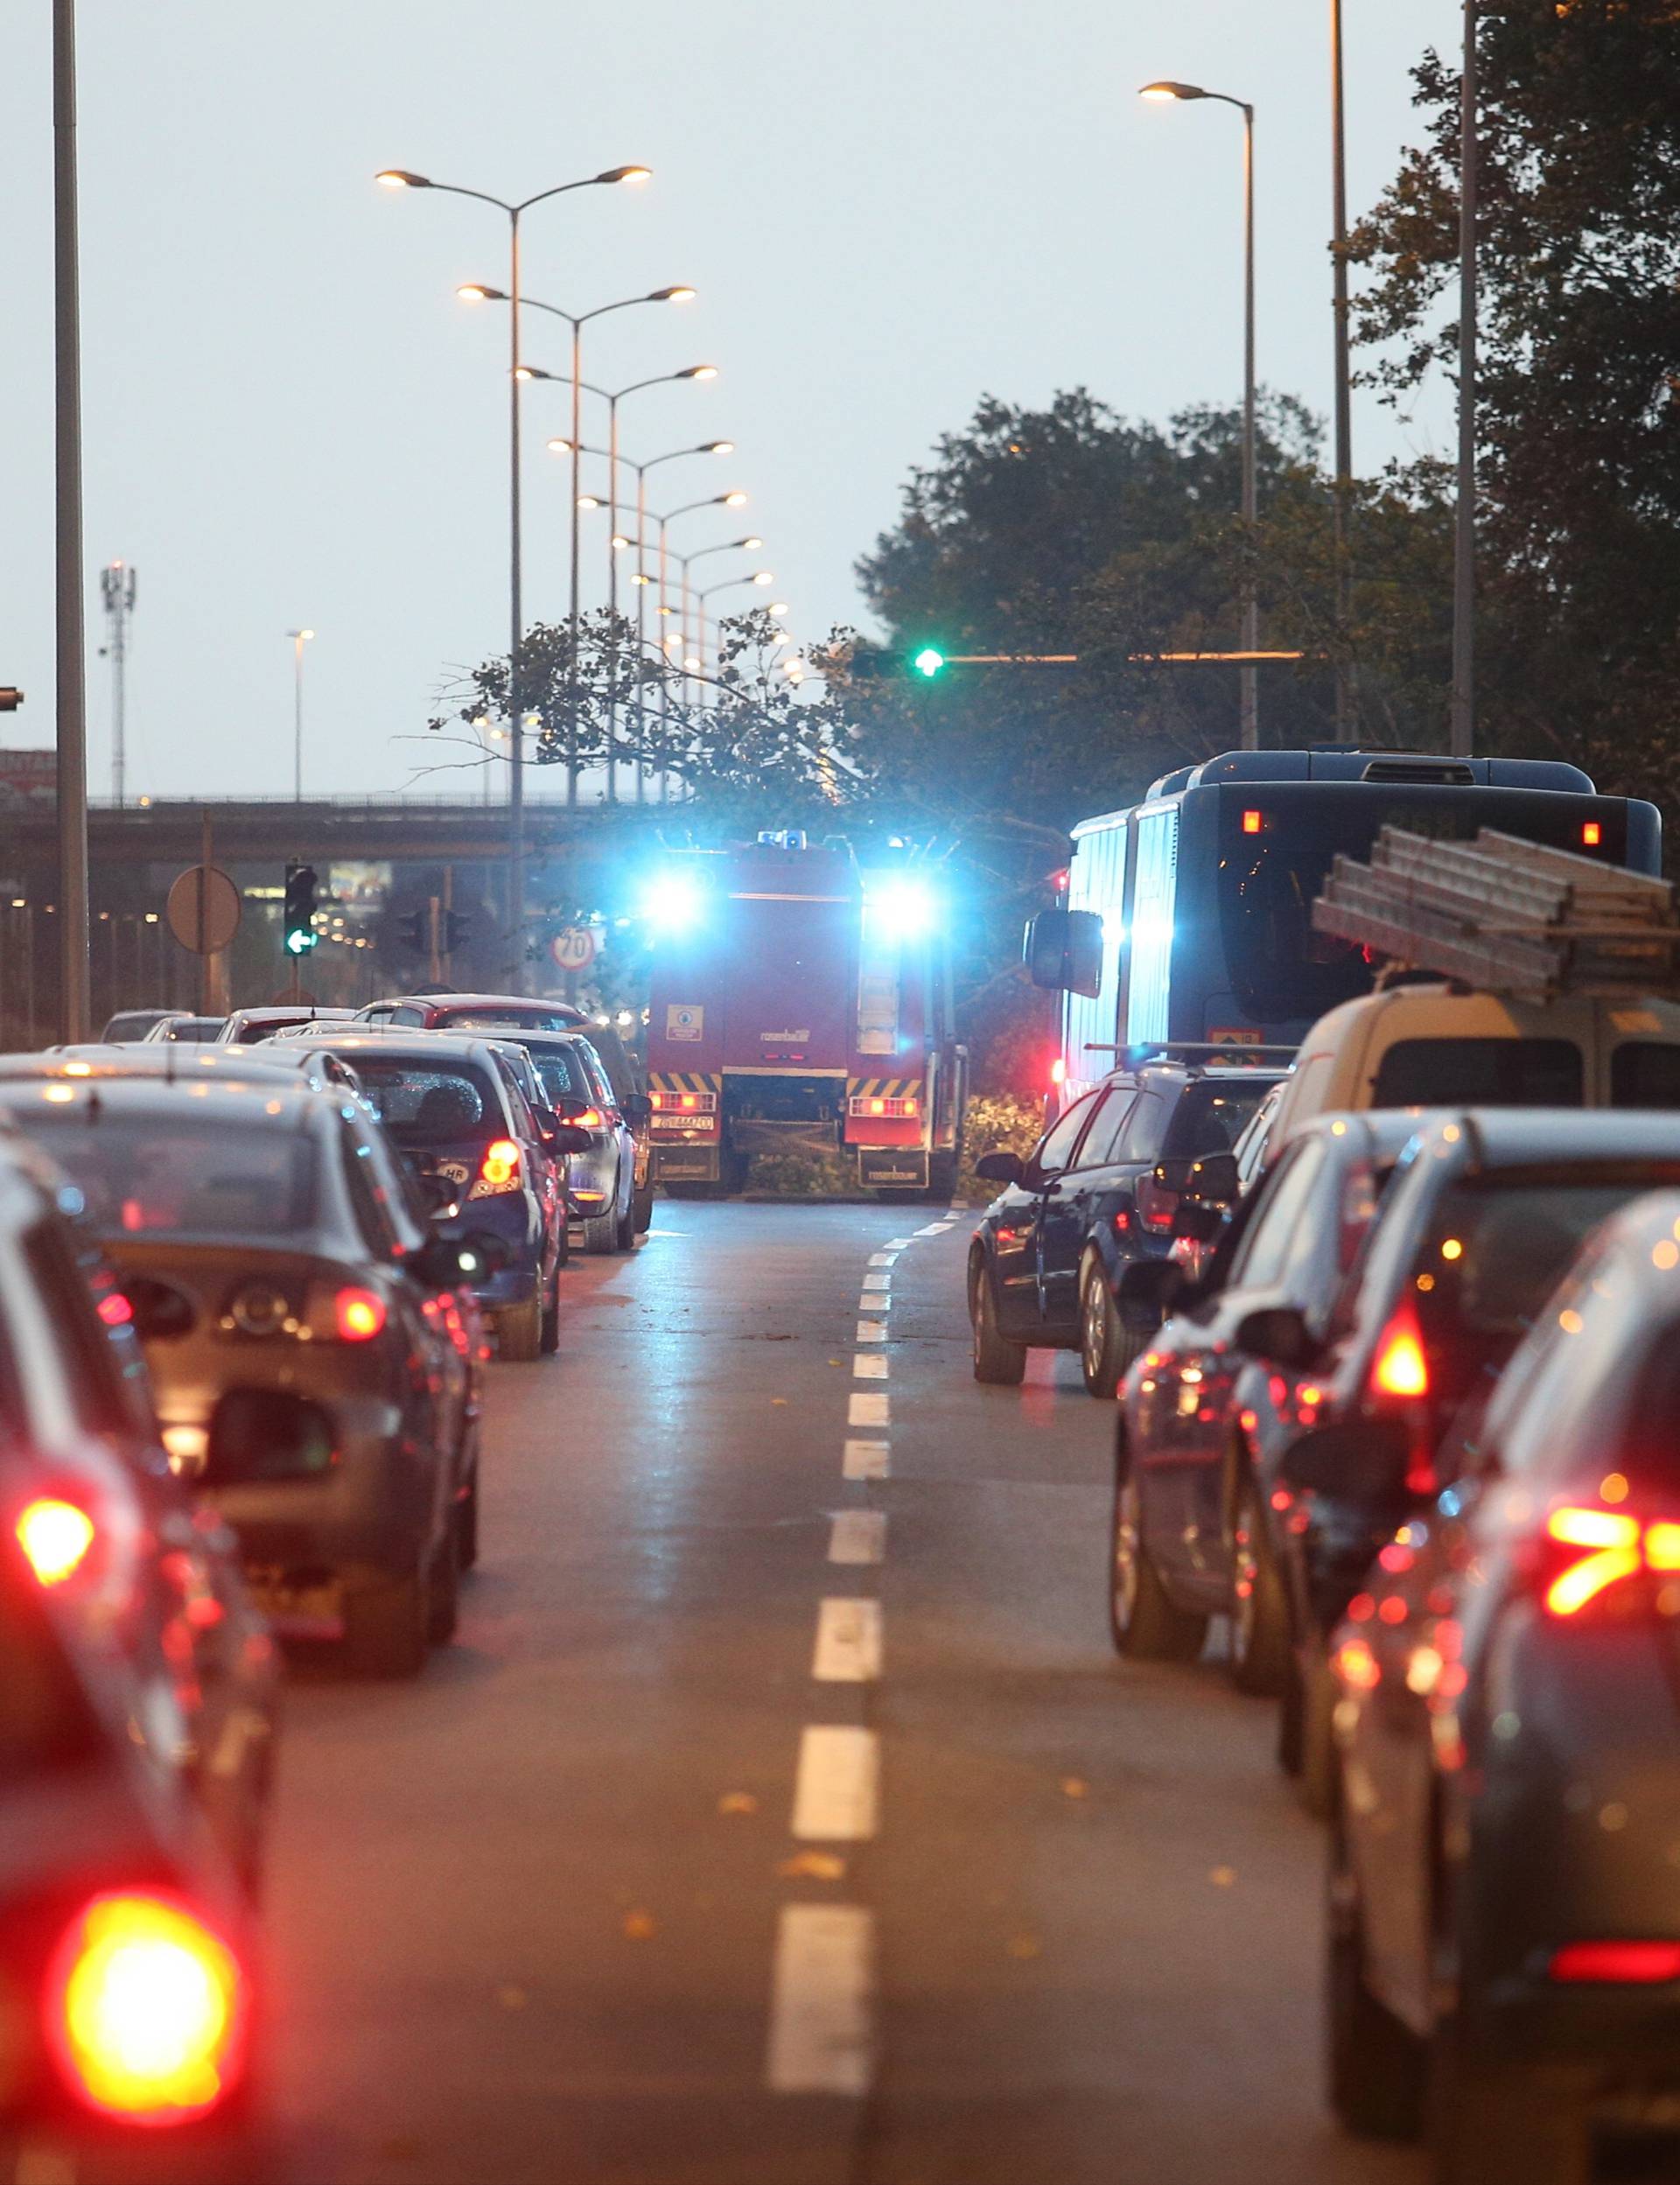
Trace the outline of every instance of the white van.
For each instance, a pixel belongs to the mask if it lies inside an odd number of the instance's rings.
[[[1307,1032],[1266,1142],[1268,1165],[1308,1120],[1328,1110],[1385,1108],[1512,1106],[1680,1109],[1680,1004],[1662,999],[1581,994],[1530,1002],[1446,983],[1395,984],[1330,1010]]]

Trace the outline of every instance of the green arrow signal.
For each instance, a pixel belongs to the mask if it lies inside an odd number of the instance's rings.
[[[938,675],[946,663],[945,656],[935,648],[929,647],[914,655],[913,665],[922,676],[930,679]]]

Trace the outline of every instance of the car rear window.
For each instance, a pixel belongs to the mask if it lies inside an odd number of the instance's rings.
[[[573,1014],[523,1005],[509,1005],[503,1008],[494,1005],[478,1005],[458,1011],[444,1008],[434,1011],[434,1028],[503,1030],[509,1026],[535,1030],[564,1031],[572,1028],[578,1019]]]
[[[226,1121],[182,1100],[176,1113],[101,1114],[91,1101],[74,1107],[35,1106],[13,1110],[22,1128],[39,1142],[82,1193],[94,1229],[109,1236],[267,1236],[299,1234],[312,1223],[316,1205],[315,1152],[293,1122],[262,1127],[266,1121]]]
[[[1680,1044],[1626,1040],[1615,1047],[1611,1057],[1611,1103],[1614,1107],[1665,1110],[1680,1109]]]
[[[550,1103],[554,1106],[565,1100],[589,1102],[593,1096],[581,1055],[573,1048],[533,1051],[532,1059]]]
[[[1581,1106],[1585,1096],[1582,1050],[1569,1040],[1464,1038],[1399,1040],[1385,1051],[1378,1068],[1370,1104],[1378,1108],[1422,1106]]]
[[[411,1061],[382,1055],[357,1055],[355,1066],[366,1096],[400,1145],[415,1148],[498,1137],[505,1127],[500,1099],[483,1072],[472,1063]]]
[[[1234,1082],[1228,1079],[1195,1081],[1186,1086],[1174,1110],[1162,1151],[1166,1159],[1186,1159],[1233,1149],[1242,1133],[1271,1089],[1276,1079],[1256,1075],[1253,1083]]]

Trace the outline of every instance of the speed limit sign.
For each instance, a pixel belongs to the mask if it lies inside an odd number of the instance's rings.
[[[556,934],[550,944],[550,954],[556,967],[563,971],[575,973],[587,969],[598,953],[597,937],[593,928],[579,926],[568,926]]]

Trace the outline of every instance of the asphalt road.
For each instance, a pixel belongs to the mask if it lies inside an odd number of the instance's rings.
[[[1270,1765],[1269,1710],[1235,1695],[1214,1661],[1185,1671],[1121,1665],[1108,1642],[1103,1593],[1110,1413],[1084,1396],[1074,1360],[1038,1357],[1023,1390],[979,1390],[970,1379],[961,1287],[967,1228],[918,1208],[667,1204],[634,1260],[573,1261],[561,1357],[493,1371],[481,1570],[467,1585],[461,1638],[413,1687],[375,1687],[306,1670],[290,1693],[270,1892],[280,2041],[275,2088],[292,2185],[1418,2185],[1418,2158],[1340,2139],[1320,2106],[1317,2009],[1320,1840]]]

